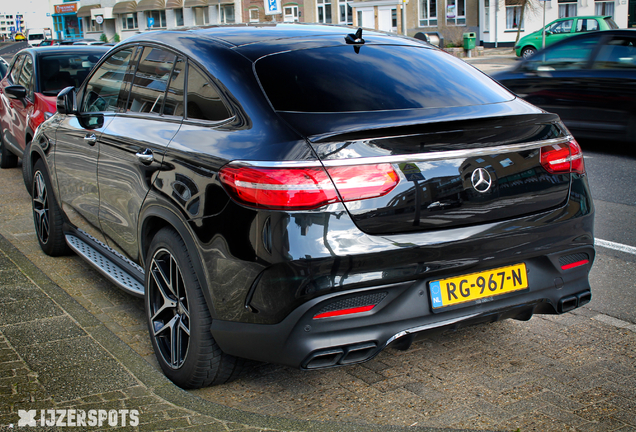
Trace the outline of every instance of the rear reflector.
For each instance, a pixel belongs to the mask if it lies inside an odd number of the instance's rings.
[[[388,193],[399,183],[399,177],[390,164],[361,165],[333,167],[326,170],[322,167],[264,168],[231,163],[222,168],[219,173],[219,178],[227,191],[236,201],[251,207],[276,210],[305,209],[315,209],[341,200],[350,201],[379,197]]]
[[[347,315],[371,311],[376,305],[368,305],[366,306],[359,307],[337,310],[318,314],[312,318],[316,319]]]
[[[563,270],[567,270],[573,268],[585,265],[589,263],[589,260],[585,259],[586,260],[583,260],[571,263],[564,265],[562,265],[561,269]]]
[[[541,165],[549,172],[553,174],[572,173],[577,173],[581,174],[585,173],[583,155],[580,147],[576,141],[573,140],[568,143],[546,146],[541,148]]]

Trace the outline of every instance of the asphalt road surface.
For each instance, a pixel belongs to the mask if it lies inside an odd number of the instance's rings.
[[[586,165],[590,186],[596,209],[595,226],[595,234],[597,245],[597,258],[592,271],[591,278],[593,293],[593,301],[587,306],[594,310],[631,323],[636,323],[636,175],[636,152],[625,145],[595,142],[596,143],[583,143]],[[602,146],[606,148],[602,151],[598,150]]]

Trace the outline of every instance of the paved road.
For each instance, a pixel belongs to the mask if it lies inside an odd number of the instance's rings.
[[[379,426],[466,428],[473,430],[530,431],[636,431],[636,325],[630,324],[612,305],[612,301],[634,295],[633,284],[629,287],[629,255],[600,247],[591,278],[595,295],[592,304],[562,316],[536,316],[528,322],[506,321],[433,336],[418,342],[407,352],[388,349],[375,359],[362,365],[319,371],[306,372],[270,365],[257,365],[236,382],[222,386],[193,391],[192,395],[232,408],[270,416],[307,420],[331,420]],[[142,301],[122,293],[77,257],[49,258],[39,250],[32,225],[29,199],[23,186],[20,169],[0,170],[0,233],[60,287],[140,356],[148,360],[147,368],[156,367],[146,328]],[[36,369],[46,360],[33,355],[24,357],[32,377],[37,378],[47,391],[54,392],[55,387],[47,383],[46,371]],[[0,358],[0,402],[5,390],[12,392],[17,375],[3,375],[4,366]],[[604,154],[591,154],[589,161],[590,177],[606,163],[613,167]],[[2,352],[20,352],[20,345],[9,337],[0,341]],[[144,367],[129,368],[116,350],[109,353],[128,371],[143,375]],[[19,338],[21,332],[11,332],[13,324],[0,320],[0,332]],[[623,292],[622,296],[600,295],[608,288]],[[0,420],[4,410],[15,410],[15,405],[0,403]],[[178,393],[178,389],[165,385],[163,394]],[[601,186],[591,185],[600,204]],[[599,205],[597,220],[605,219],[604,210]],[[89,375],[76,377],[76,381],[94,379]],[[46,363],[47,368],[56,368],[60,365]],[[6,276],[0,272],[0,279],[5,285]],[[609,205],[621,204],[608,200]]]

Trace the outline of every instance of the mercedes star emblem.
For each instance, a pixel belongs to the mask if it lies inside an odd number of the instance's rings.
[[[484,193],[488,191],[491,187],[492,183],[492,179],[489,173],[486,169],[482,168],[477,168],[472,174],[471,178],[471,182],[474,189],[480,193]]]

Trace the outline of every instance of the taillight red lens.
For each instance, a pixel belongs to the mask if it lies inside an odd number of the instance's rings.
[[[576,141],[574,140],[567,143],[546,146],[541,148],[541,164],[547,171],[554,174],[569,173],[577,173],[581,174],[585,173],[584,161],[582,152],[580,147]]]
[[[323,167],[266,168],[246,166],[230,163],[220,170],[219,177],[226,189],[236,201],[252,207],[276,210],[295,209],[312,209],[340,201],[334,182],[344,201],[350,201],[382,196],[394,188],[399,183],[399,178],[390,164],[364,165],[328,168],[329,176]]]
[[[375,165],[363,165],[336,167],[332,167],[326,168],[335,184],[340,195],[345,202],[378,197],[385,195],[391,191],[399,182],[399,178],[393,167],[389,164],[379,164]]]

